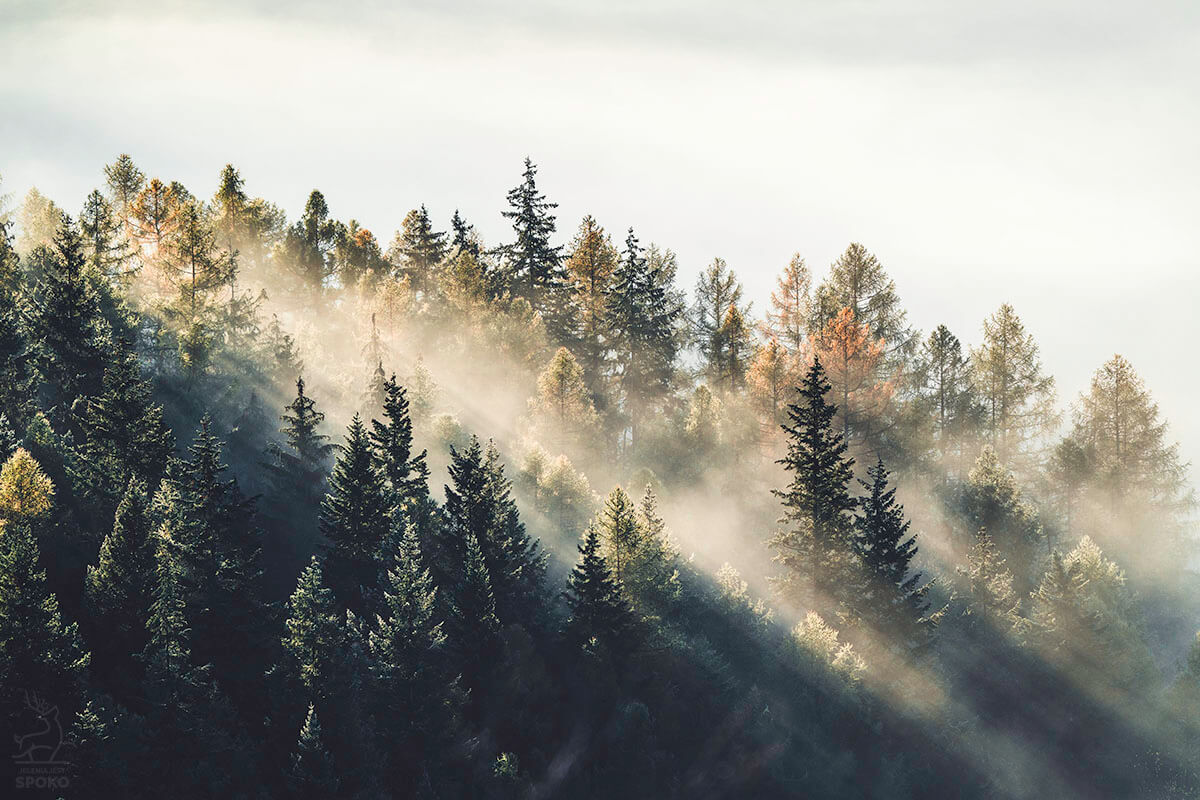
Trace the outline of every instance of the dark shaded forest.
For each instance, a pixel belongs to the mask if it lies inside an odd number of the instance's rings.
[[[122,154],[74,214],[32,189],[18,207],[0,211],[0,715],[16,741],[15,786],[49,797],[297,798],[1200,797],[1200,602],[1189,475],[1149,390],[1127,359],[1114,354],[1079,397],[1062,399],[1016,309],[1004,303],[965,342],[945,327],[916,331],[881,260],[855,242],[822,274],[794,256],[761,309],[749,302],[733,269],[717,257],[685,291],[673,251],[585,216],[573,233],[561,225],[530,160],[498,207],[512,230],[507,242],[486,243],[458,210],[445,222],[416,207],[386,244],[313,190],[298,220],[251,192],[233,165],[218,172],[215,192],[148,175]]]

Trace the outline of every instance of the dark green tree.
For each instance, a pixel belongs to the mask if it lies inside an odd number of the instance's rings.
[[[918,551],[915,535],[909,535],[910,524],[905,518],[903,506],[896,502],[895,488],[889,486],[889,474],[881,459],[867,470],[869,481],[858,481],[869,491],[862,501],[862,513],[857,518],[857,549],[864,568],[865,588],[855,605],[859,615],[877,637],[901,649],[908,649],[926,643],[936,621],[930,617],[928,594],[932,583],[921,584],[921,574],[911,569],[911,563]]]
[[[305,395],[303,378],[299,377],[296,383],[297,395],[286,407],[280,418],[283,424],[280,430],[286,440],[283,444],[272,442],[268,445],[268,453],[273,461],[270,466],[278,491],[300,503],[302,508],[314,508],[319,504],[323,491],[329,459],[335,448],[326,435],[319,432],[326,415],[317,410],[313,399]]]
[[[600,552],[600,536],[595,526],[591,526],[585,534],[583,542],[579,547],[580,559],[569,576],[564,597],[571,612],[563,631],[566,640],[573,648],[600,649],[617,656],[628,653],[632,646],[634,627],[633,615],[624,599],[605,559]]]
[[[480,259],[481,253],[474,226],[467,223],[456,208],[451,219],[451,237],[450,250],[456,258],[461,255],[465,254],[476,260]]]
[[[113,527],[102,543],[97,564],[88,566],[85,581],[85,598],[90,615],[89,636],[93,651],[93,672],[102,678],[112,693],[125,702],[134,690],[141,666],[130,661],[130,655],[142,652],[148,643],[147,626],[154,586],[156,543],[149,499],[144,482],[137,478],[131,478],[116,511]]]
[[[327,203],[321,191],[313,190],[308,198],[302,217],[287,231],[284,242],[284,250],[290,266],[313,303],[333,273],[334,267],[332,251],[338,239],[339,227],[338,222],[330,217]]]
[[[414,518],[420,517],[422,507],[426,505],[429,497],[428,482],[430,472],[426,462],[426,452],[414,453],[413,440],[413,425],[406,391],[394,374],[382,384],[382,419],[373,419],[369,436],[376,462],[391,494],[391,505]]]
[[[99,274],[116,281],[128,280],[136,271],[135,250],[127,235],[126,225],[110,204],[98,190],[93,190],[88,196],[79,217],[79,224],[82,240],[89,265]]]
[[[329,479],[329,491],[323,500],[320,518],[320,528],[327,541],[328,553],[325,564],[325,572],[329,586],[343,604],[361,615],[374,600],[381,549],[389,529],[389,504],[384,477],[377,468],[365,426],[356,414],[348,429],[346,440]]]
[[[625,250],[614,274],[609,299],[609,312],[611,320],[616,378],[629,426],[628,450],[635,449],[642,420],[652,411],[655,402],[662,398],[670,388],[677,349],[676,323],[683,310],[669,295],[659,270],[645,258],[631,227],[627,236]]]
[[[550,244],[556,229],[556,219],[553,213],[558,204],[548,202],[536,185],[537,167],[526,157],[522,183],[510,190],[507,196],[509,207],[502,215],[511,221],[516,240],[504,248],[507,261],[509,287],[513,296],[525,298],[536,312],[540,313],[553,338],[560,339],[562,333],[570,328],[570,321],[565,315],[565,272],[562,264],[561,247]]]
[[[297,800],[325,800],[337,796],[340,784],[332,757],[322,741],[322,732],[315,708],[310,703],[304,723],[300,731],[297,743],[286,778],[288,797]]]
[[[400,276],[408,278],[414,291],[422,295],[428,294],[438,286],[438,273],[446,253],[445,232],[435,231],[425,205],[408,213],[403,221],[402,231],[398,232],[389,253]]]
[[[779,463],[792,475],[789,487],[774,492],[781,500],[785,510],[781,523],[787,527],[772,538],[777,560],[787,571],[779,580],[779,588],[784,597],[804,607],[836,612],[857,588],[859,571],[853,546],[853,512],[857,506],[848,489],[853,476],[853,460],[846,457],[847,443],[833,422],[837,409],[825,399],[830,388],[819,360],[815,358],[799,390],[798,401],[788,406],[789,424],[782,426],[788,438],[788,453]]]

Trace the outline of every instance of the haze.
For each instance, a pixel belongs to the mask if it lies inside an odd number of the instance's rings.
[[[1195,145],[1200,114],[1200,7],[1194,3],[992,3],[989,9],[954,2],[729,4],[668,2],[572,5],[544,2],[340,3],[79,3],[3,0],[0,7],[0,170],[13,204],[33,185],[73,213],[102,178],[97,167],[128,151],[147,173],[180,180],[206,197],[226,161],[240,168],[250,192],[281,204],[295,217],[312,187],[322,189],[338,219],[356,218],[386,241],[408,210],[423,201],[440,221],[458,207],[492,244],[508,237],[500,212],[526,153],[540,165],[539,183],[559,207],[560,239],[565,242],[586,212],[617,233],[634,224],[640,237],[677,250],[685,287],[714,255],[727,259],[761,310],[774,277],[798,250],[819,274],[852,239],[868,245],[894,277],[914,323],[925,331],[941,322],[974,344],[984,315],[1011,301],[1040,344],[1064,405],[1074,399],[1096,366],[1119,350],[1142,372],[1190,461],[1200,456],[1200,417],[1191,410],[1200,384],[1185,348],[1200,337],[1196,316],[1200,158]]]

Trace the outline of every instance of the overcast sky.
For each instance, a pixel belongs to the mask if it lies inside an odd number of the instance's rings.
[[[234,162],[252,191],[298,213],[310,189],[321,188],[337,218],[356,218],[386,241],[407,210],[422,202],[443,220],[457,207],[493,243],[507,234],[499,212],[527,153],[540,165],[540,184],[559,207],[563,241],[587,212],[617,235],[633,224],[642,238],[676,250],[686,285],[713,256],[726,258],[761,311],[774,276],[797,250],[819,274],[851,240],[864,242],[890,270],[914,323],[924,331],[943,321],[967,343],[977,342],[982,318],[1008,300],[1038,339],[1064,405],[1075,398],[1096,366],[1120,351],[1143,373],[1191,461],[1200,461],[1197,301],[1200,294],[1200,3],[895,1],[715,3],[698,0],[569,3],[544,0],[391,2],[69,2],[0,0],[0,175],[16,201],[33,185],[74,212],[116,154],[129,151],[147,173],[180,181],[207,197],[222,165]]]

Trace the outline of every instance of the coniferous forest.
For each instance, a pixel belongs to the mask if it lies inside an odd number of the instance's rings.
[[[562,220],[528,158],[494,194],[509,236],[486,242],[462,213],[439,219],[419,204],[387,235],[354,220],[354,199],[312,193],[294,220],[228,164],[207,185],[185,185],[120,154],[82,201],[27,192],[0,215],[0,712],[26,761],[61,765],[49,774],[12,762],[21,796],[215,798],[1197,798],[1200,794],[1200,601],[1188,467],[1135,364],[1113,354],[1078,397],[1062,396],[1017,308],[1003,302],[973,330],[916,330],[882,258],[855,241],[832,264],[782,263],[769,301],[751,304],[733,267],[718,257],[683,286],[674,253],[618,220]]]

